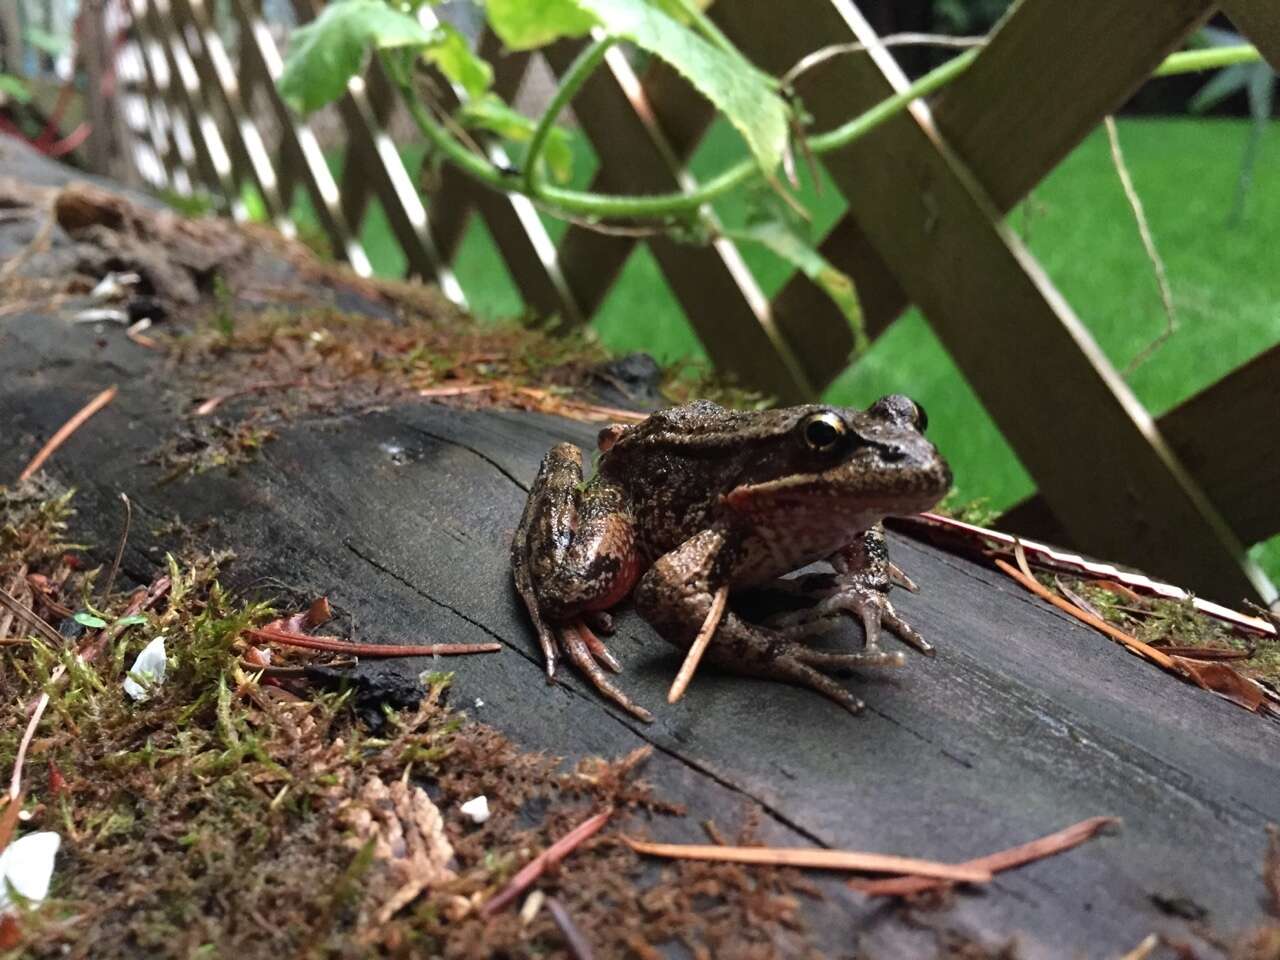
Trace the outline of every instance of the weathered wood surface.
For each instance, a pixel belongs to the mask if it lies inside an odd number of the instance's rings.
[[[29,312],[0,318],[0,482],[11,482],[36,447],[97,389],[119,383],[120,397],[73,437],[51,462],[52,473],[79,488],[80,533],[110,551],[119,532],[118,492],[127,492],[136,508],[124,571],[138,580],[152,577],[167,545],[153,532],[169,519],[214,520],[209,542],[236,550],[235,583],[326,595],[367,641],[500,641],[501,654],[436,663],[423,659],[363,664],[361,674],[411,685],[423,669],[456,669],[455,697],[525,745],[570,755],[623,753],[647,741],[658,749],[647,773],[668,797],[689,804],[688,818],[654,824],[658,838],[693,840],[704,817],[732,827],[753,802],[766,811],[765,839],[961,860],[1020,843],[1096,813],[1123,817],[1123,830],[1064,855],[1002,876],[983,893],[962,893],[950,907],[905,922],[896,910],[850,893],[834,878],[821,883],[827,899],[805,906],[829,954],[883,957],[934,956],[934,928],[967,931],[995,944],[1016,936],[1025,957],[1118,956],[1155,930],[1197,942],[1188,922],[1160,913],[1151,896],[1186,897],[1208,910],[1208,925],[1221,935],[1249,928],[1264,916],[1260,874],[1267,821],[1280,821],[1280,727],[1162,674],[1036,600],[997,573],[899,537],[891,545],[897,560],[924,589],[898,599],[902,611],[940,647],[936,660],[913,657],[903,672],[851,678],[870,708],[856,719],[809,691],[703,672],[679,705],[663,703],[678,658],[633,612],[624,613],[611,646],[625,665],[624,684],[659,719],[648,727],[611,708],[567,670],[558,686],[545,685],[535,641],[510,584],[506,550],[537,463],[550,444],[566,438],[590,448],[596,429],[550,418],[413,403],[350,418],[299,421],[283,426],[260,460],[233,475],[217,471],[160,485],[161,468],[143,463],[184,413],[182,389],[158,357],[111,331],[101,339],[59,317]],[[12,254],[29,224],[0,226],[0,259]]]

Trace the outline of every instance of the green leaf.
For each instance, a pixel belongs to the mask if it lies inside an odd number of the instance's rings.
[[[580,37],[598,23],[595,17],[581,9],[576,0],[486,0],[485,9],[489,24],[505,46],[514,51],[527,50],[542,46],[562,37]]]
[[[563,37],[579,37],[598,25],[611,37],[628,41],[668,62],[722,113],[743,136],[755,159],[766,174],[772,174],[783,158],[788,138],[788,106],[775,92],[774,81],[739,55],[719,49],[661,9],[669,4],[638,0],[486,0],[487,19],[504,44],[515,50],[531,49]]]
[[[758,164],[766,174],[772,174],[782,160],[788,141],[788,107],[775,91],[772,80],[742,57],[716,48],[696,33],[644,0],[574,0],[581,8],[593,14],[608,34],[631,42],[666,61],[679,72],[728,119],[744,138]]]
[[[512,142],[525,143],[531,139],[537,127],[536,122],[513,109],[494,94],[490,93],[465,104],[458,111],[457,118],[464,127],[486,130]],[[560,126],[554,126],[547,137],[543,151],[548,168],[557,181],[566,182],[572,175],[573,152],[570,132]]]
[[[25,35],[26,42],[47,55],[55,57],[61,55],[68,45],[67,39],[35,26],[26,28]]]
[[[147,623],[147,618],[143,615],[139,614],[136,614],[121,618],[115,621],[115,627],[123,627]]]
[[[107,626],[107,622],[101,618],[83,611],[80,611],[73,614],[73,620],[83,626],[88,628],[97,629],[103,628]]]
[[[449,23],[440,23],[437,42],[425,51],[425,56],[433,62],[448,79],[462,87],[470,97],[475,98],[484,94],[492,84],[493,74],[491,65],[473,52],[466,38]]]
[[[427,31],[415,18],[390,7],[382,0],[338,0],[325,8],[318,18],[293,32],[278,87],[280,94],[293,109],[301,113],[311,112],[339,98],[343,93],[349,80],[360,70],[368,50],[407,47],[425,48],[443,40],[440,33]]]
[[[488,94],[484,96],[466,103],[460,107],[456,118],[466,127],[483,129],[496,134],[505,139],[517,142],[527,142],[532,136],[536,128],[536,122],[513,109],[494,94]]]
[[[799,269],[823,290],[841,311],[849,322],[853,333],[855,355],[863,354],[868,345],[864,318],[855,285],[849,276],[836,268],[800,233],[782,221],[761,222],[739,230],[726,230],[726,235],[736,240],[758,243]]]
[[[30,102],[32,95],[25,82],[19,77],[6,73],[0,73],[0,93],[7,96],[16,102],[24,104]]]
[[[553,177],[560,183],[567,183],[572,177],[574,155],[572,147],[571,134],[565,129],[557,126],[552,128],[545,141],[542,153],[546,163]]]

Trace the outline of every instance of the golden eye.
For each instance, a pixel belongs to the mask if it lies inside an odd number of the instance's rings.
[[[808,419],[803,428],[804,439],[810,448],[817,452],[828,452],[836,448],[845,437],[846,429],[844,422],[832,412],[823,412],[814,415]]]

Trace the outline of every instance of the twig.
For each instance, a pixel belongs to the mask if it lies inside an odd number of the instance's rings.
[[[121,492],[119,496],[124,506],[124,522],[116,553],[102,592],[101,597],[104,602],[109,597],[122,560],[131,525],[131,502],[125,493]]]
[[[100,393],[67,421],[38,452],[19,476],[19,482],[26,481],[38,471],[49,457],[85,422],[114,399],[118,391],[114,384]]]
[[[640,841],[624,836],[623,840],[637,853],[673,858],[720,862],[903,874],[961,882],[984,883],[993,879],[989,869],[968,864],[951,864],[893,855],[814,848],[791,848],[653,843]]]
[[[505,888],[482,906],[481,913],[487,917],[498,913],[516,899],[551,866],[556,864],[604,826],[613,812],[611,807],[607,807],[583,822],[559,839],[520,870]]]
[[[1203,661],[1220,661],[1249,659],[1255,654],[1256,650],[1252,649],[1243,650],[1239,649],[1195,646],[1161,646],[1161,650],[1170,656]]]
[[[1200,612],[1243,629],[1267,636],[1280,637],[1280,623],[1272,624],[1265,619],[1245,615],[1222,605],[1195,597],[1179,587],[1138,574],[1121,571],[1113,565],[1087,560],[1079,555],[1065,552],[1039,542],[1017,538],[1004,532],[972,524],[935,513],[923,513],[915,516],[898,518],[895,522],[911,526],[944,527],[966,537],[995,541],[1011,548],[1018,541],[1037,566],[1113,581],[1128,588],[1172,600],[1190,602]]]
[[[335,637],[318,637],[286,631],[250,628],[245,631],[247,635],[258,640],[309,649],[371,657],[438,656],[499,652],[502,648],[500,643],[405,645],[383,644],[368,644],[342,640]]]
[[[1002,559],[997,558],[993,561],[1001,570],[1038,596],[1079,620],[1107,634],[1132,652],[1152,662],[1171,673],[1253,712],[1257,712],[1269,699],[1275,699],[1275,695],[1260,684],[1220,664],[1208,664],[1201,666],[1192,660],[1171,656],[1162,650],[1142,641],[1096,616],[1055,595],[1033,578],[1029,577]]]
[[[985,36],[960,37],[916,32],[904,32],[881,37],[877,46],[891,47],[898,46],[929,46],[958,49],[964,49],[983,46],[988,42]],[[822,63],[839,56],[868,51],[870,46],[860,43],[844,43],[823,47],[804,56],[779,79],[779,86],[785,88],[790,87],[799,76]]]
[[[577,411],[596,419],[615,420],[632,423],[640,423],[650,415],[645,413],[557,397],[549,391],[543,389],[528,387],[517,387],[515,392],[535,399],[541,402],[550,402],[563,409]]]
[[[0,587],[0,606],[4,606],[15,614],[19,622],[26,621],[45,639],[55,646],[60,646],[64,642],[62,636],[42,618],[5,590]]]
[[[1147,935],[1140,943],[1121,957],[1120,960],[1147,960],[1154,951],[1161,944],[1161,938],[1157,933],[1152,933]]]
[[[1135,188],[1120,145],[1117,127],[1113,116],[1109,115],[1104,118],[1112,160],[1130,207],[1146,253],[1153,270],[1166,320],[1165,329],[1132,359],[1122,373],[1126,378],[1133,374],[1156,350],[1176,332],[1177,322],[1175,306],[1164,263],[1157,250],[1141,200]]]
[[[711,606],[698,635],[691,646],[668,693],[667,702],[673,705],[682,697],[698,666],[703,655],[723,616],[728,594],[728,584],[721,586],[714,595]]]
[[[996,558],[994,562],[998,568],[1017,581],[1028,590],[1072,616],[1110,636],[1128,649],[1169,671],[1181,676],[1185,674],[1176,661],[1159,650],[1105,621],[1077,607],[1066,600],[1055,595],[1033,578],[1027,576],[1015,567],[1002,559]]]
[[[240,396],[306,386],[308,382],[304,377],[287,381],[268,381],[251,384],[215,395],[205,400],[193,411],[193,415],[198,417],[207,415],[215,411],[221,404],[230,399]]]
[[[589,942],[573,921],[566,907],[557,898],[551,897],[546,899],[546,906],[563,937],[570,954],[576,960],[593,960],[593,952]]]
[[[49,702],[50,698],[47,692],[42,692],[36,704],[19,745],[15,759],[9,791],[9,796],[11,803],[17,801],[22,792],[22,773],[27,751],[36,729]]]
[[[448,397],[472,394],[488,391],[493,388],[491,384],[483,384],[465,383],[454,385],[445,385],[420,389],[418,395],[425,398]]]
[[[962,865],[989,870],[993,873],[1000,872],[1048,857],[1072,848],[1089,840],[1105,827],[1118,823],[1119,819],[1112,817],[1093,817],[1036,840],[967,862]],[[872,880],[853,879],[847,882],[852,889],[873,896],[907,896],[949,886],[947,881],[918,877],[897,877]]]

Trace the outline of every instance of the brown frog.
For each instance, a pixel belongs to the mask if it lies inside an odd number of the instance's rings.
[[[596,634],[612,632],[606,610],[632,594],[640,614],[669,642],[687,649],[703,626],[718,590],[762,586],[815,561],[827,560],[836,572],[799,585],[812,605],[759,626],[726,609],[704,658],[734,671],[808,685],[856,713],[864,704],[822,671],[901,665],[906,658],[879,646],[882,625],[926,655],[934,649],[896,614],[887,597],[891,581],[915,588],[888,559],[881,520],[888,515],[916,513],[934,506],[951,486],[950,468],[923,434],[927,422],[922,408],[903,395],[886,396],[864,411],[815,404],[768,411],[734,411],[703,400],[655,413],[636,426],[609,426],[601,434],[596,473],[584,483],[580,450],[568,442],[555,446],[543,460],[512,545],[514,579],[538,633],[549,679],[554,676],[559,651],[565,652],[601,692],[638,717],[653,719],[610,681],[599,665],[621,669]],[[847,613],[857,615],[865,629],[865,647],[858,652],[839,653],[813,649],[804,642],[840,622]]]

